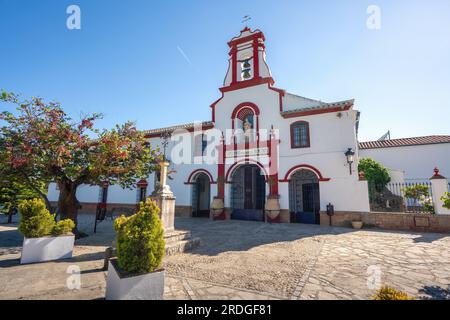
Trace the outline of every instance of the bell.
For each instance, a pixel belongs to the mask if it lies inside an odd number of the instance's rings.
[[[247,70],[244,70],[243,74],[243,78],[246,79],[247,79],[251,78],[250,69],[245,69]]]
[[[244,65],[243,63],[243,68],[250,68],[251,66],[249,62],[249,60],[245,60]]]

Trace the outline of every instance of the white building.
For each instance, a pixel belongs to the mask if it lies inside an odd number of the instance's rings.
[[[394,182],[403,182],[398,177],[404,175],[404,181],[412,182],[428,180],[433,174],[433,169],[436,167],[440,169],[440,173],[446,177],[450,177],[450,136],[431,136],[408,138],[385,140],[381,141],[361,142],[359,145],[360,153],[360,157],[367,158],[371,158],[381,163],[390,170]],[[402,174],[397,174],[400,170]]]
[[[167,153],[172,162],[169,184],[176,197],[177,214],[188,216],[209,216],[211,202],[215,196],[224,199],[226,218],[238,219],[263,220],[264,205],[268,197],[279,198],[281,212],[277,222],[295,222],[318,223],[318,213],[325,210],[328,204],[333,204],[335,211],[350,212],[370,212],[369,205],[367,181],[360,181],[357,170],[358,158],[357,128],[360,114],[354,108],[354,101],[350,100],[328,103],[299,96],[275,87],[271,72],[266,61],[264,33],[246,28],[229,42],[229,67],[221,91],[221,97],[211,105],[212,119],[199,125],[191,124],[146,131],[147,137],[153,146],[161,145],[161,134],[167,132],[173,133]],[[154,173],[145,181],[141,181],[135,190],[123,190],[118,186],[102,187],[82,186],[77,194],[85,212],[96,208],[98,203],[107,202],[109,207],[133,206],[154,189],[156,178]],[[180,143],[183,139],[193,143],[194,147],[180,157]],[[54,184],[49,188],[49,199],[57,201],[58,193]],[[353,163],[349,163],[346,153],[350,148],[355,154]],[[178,158],[183,158],[182,164]]]

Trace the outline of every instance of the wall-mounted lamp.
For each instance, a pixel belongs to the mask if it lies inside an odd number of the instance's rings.
[[[350,176],[352,173],[352,164],[354,161],[354,157],[355,153],[352,148],[348,148],[348,149],[345,153],[346,159],[347,157],[347,163],[349,164]]]

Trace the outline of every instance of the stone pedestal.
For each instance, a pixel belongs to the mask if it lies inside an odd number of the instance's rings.
[[[435,168],[434,172],[435,172],[434,176],[430,178],[431,183],[432,187],[432,195],[435,209],[435,213],[439,215],[450,215],[450,210],[443,207],[444,202],[440,199],[448,190],[448,179],[439,174],[439,169]]]
[[[197,247],[200,243],[200,238],[192,238],[189,231],[185,231],[175,230],[174,221],[175,223],[175,218],[176,198],[167,183],[167,170],[169,163],[165,161],[160,163],[161,171],[161,178],[159,186],[153,193],[151,197],[156,203],[160,209],[160,216],[164,229],[164,236],[166,244],[166,254],[168,255],[186,251],[187,250]]]
[[[176,197],[172,194],[165,194],[161,192],[155,194],[151,197],[156,203],[160,209],[160,218],[162,222],[164,229],[165,233],[169,232],[174,230],[175,208],[175,203]]]

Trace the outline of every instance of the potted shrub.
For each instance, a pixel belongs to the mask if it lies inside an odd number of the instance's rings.
[[[73,221],[68,219],[55,222],[55,216],[50,213],[46,208],[44,201],[40,199],[22,201],[19,205],[19,210],[21,217],[19,226],[19,230],[24,236],[21,258],[21,264],[40,262],[70,258],[72,257],[75,237],[72,232],[75,225]]]
[[[219,220],[224,219],[224,199],[219,197],[214,197],[213,201],[211,205],[211,209],[212,215],[213,220]]]
[[[114,227],[116,234],[116,258],[110,260],[108,266],[106,297],[107,300],[161,300],[163,297],[164,289],[165,271],[161,268],[161,264],[165,251],[164,231],[159,215],[160,210],[152,199],[148,199],[145,203],[141,202],[137,213],[129,217],[121,216],[115,220]]]
[[[279,216],[281,210],[279,200],[279,196],[277,195],[269,195],[267,199],[267,201],[265,205],[265,211],[267,218],[268,221],[271,222],[276,221]]]

